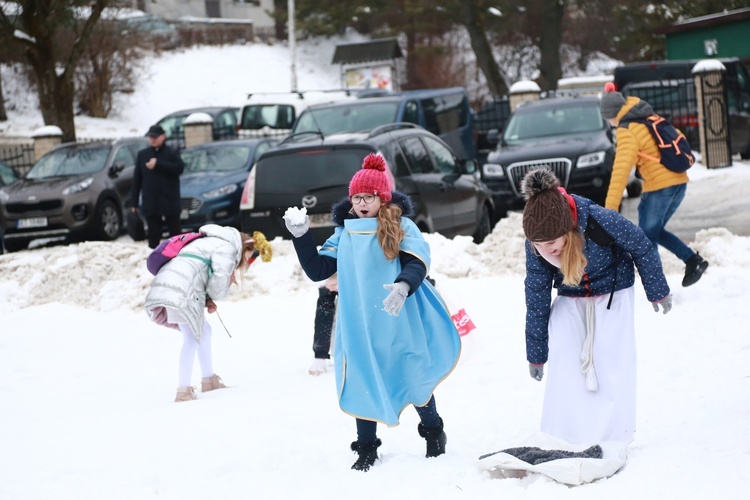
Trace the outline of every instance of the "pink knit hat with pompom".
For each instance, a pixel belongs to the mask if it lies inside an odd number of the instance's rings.
[[[371,153],[366,156],[363,161],[362,168],[353,177],[349,185],[349,196],[361,193],[370,193],[379,196],[382,202],[386,203],[390,201],[392,197],[392,185],[389,177],[386,171],[387,167],[385,160],[381,154]]]

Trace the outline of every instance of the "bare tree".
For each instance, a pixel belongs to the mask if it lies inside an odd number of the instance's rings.
[[[103,9],[113,2],[110,0],[19,0],[20,12],[11,19],[0,9],[0,36],[4,39],[21,46],[26,60],[33,70],[38,90],[41,111],[45,125],[56,125],[63,131],[62,141],[75,141],[74,108],[75,91],[74,84],[74,73],[95,26],[99,20]],[[70,33],[71,39],[70,44],[62,42],[66,33]]]
[[[4,99],[2,83],[2,77],[0,74],[0,121],[7,121],[8,119],[7,114],[4,103]]]
[[[464,18],[464,23],[471,41],[471,45],[476,57],[477,64],[484,75],[488,85],[491,95],[497,95],[507,94],[508,89],[507,83],[501,74],[500,69],[493,55],[492,48],[489,43],[482,16],[480,15],[478,3],[474,0],[461,0],[461,6],[463,10]]]

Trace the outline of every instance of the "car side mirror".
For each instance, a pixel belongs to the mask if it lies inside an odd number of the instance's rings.
[[[116,162],[115,164],[110,167],[110,176],[112,177],[116,177],[121,172],[125,169],[125,163],[123,162]]]
[[[487,133],[487,143],[493,146],[497,145],[499,143],[500,137],[502,130],[500,129],[490,129]]]
[[[462,168],[463,172],[467,174],[471,174],[475,173],[478,169],[478,163],[476,159],[471,158],[469,159],[463,160]]]

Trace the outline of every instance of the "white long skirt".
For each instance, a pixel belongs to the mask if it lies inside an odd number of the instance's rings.
[[[636,352],[634,328],[634,288],[629,288],[615,292],[610,310],[606,309],[610,294],[588,298],[557,297],[552,305],[549,322],[549,358],[547,366],[547,378],[541,424],[542,431],[571,443],[594,443],[606,441],[632,442],[635,429],[636,401]],[[587,338],[587,325],[594,335]],[[581,370],[588,367],[587,373]]]

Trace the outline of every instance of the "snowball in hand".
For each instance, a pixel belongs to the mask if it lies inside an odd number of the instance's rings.
[[[293,225],[300,225],[304,223],[307,212],[306,206],[301,209],[295,207],[288,207],[283,217],[283,218]]]

